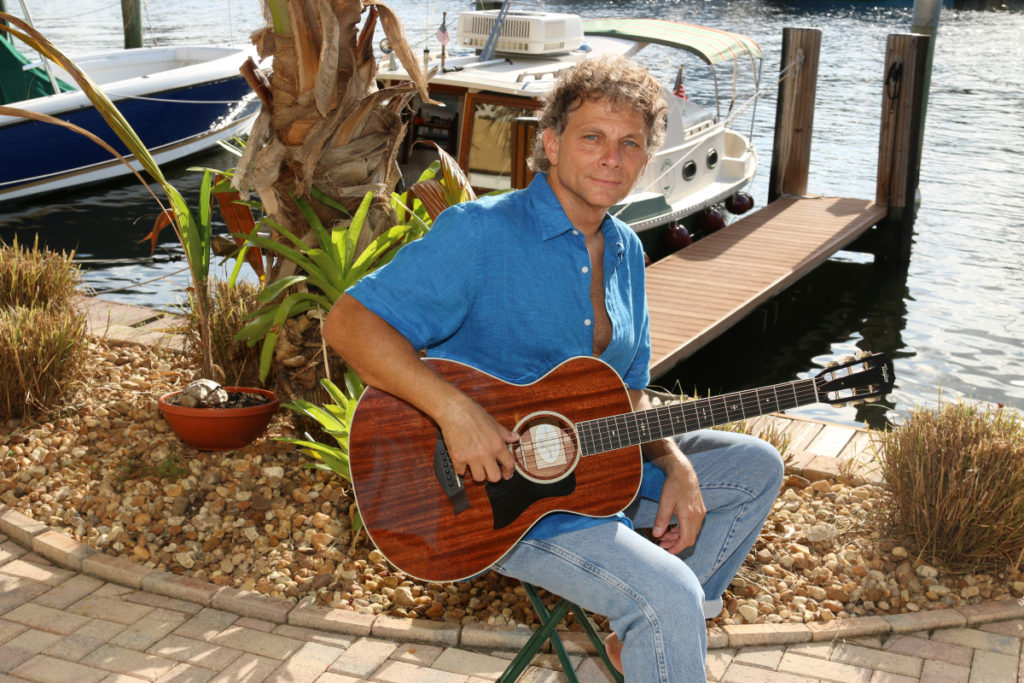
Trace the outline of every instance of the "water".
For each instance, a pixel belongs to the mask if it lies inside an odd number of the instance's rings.
[[[914,408],[955,396],[1024,408],[1024,277],[1018,265],[1024,257],[1024,193],[1017,179],[1018,162],[1024,155],[1024,95],[1016,82],[1024,71],[1024,13],[944,10],[935,51],[920,184],[922,200],[909,268],[879,268],[853,255],[841,254],[679,368],[673,377],[684,389],[715,393],[810,376],[827,361],[863,349],[888,352],[896,358],[897,387],[886,403],[858,408],[804,407],[794,413],[831,421],[879,425]],[[720,1],[710,2],[576,0],[545,3],[549,9],[575,11],[587,16],[657,16],[733,30],[755,37],[766,53],[761,79],[770,92],[740,129],[752,133],[763,163],[751,190],[759,206],[766,200],[777,77],[783,27],[809,26],[823,29],[809,193],[874,198],[885,36],[910,30],[913,3]],[[55,248],[75,248],[86,263],[86,281],[106,298],[163,307],[179,299],[187,281],[180,253],[173,241],[163,241],[151,259],[147,246],[135,243],[147,233],[156,211],[142,188],[126,184],[51,197],[0,212],[0,238],[30,241],[37,230]],[[147,43],[242,43],[263,21],[257,0],[149,0],[144,9]],[[121,46],[120,3],[109,0],[80,0],[74,3],[36,0],[30,6],[36,25],[69,52]],[[431,38],[446,10],[451,31],[463,2],[398,0],[390,4],[403,19],[415,50],[440,48]],[[190,198],[196,194],[200,176],[187,170],[188,165],[233,166],[229,155],[217,154],[169,169],[169,174]],[[663,78],[674,79],[677,61],[670,51],[653,47],[638,56]]]

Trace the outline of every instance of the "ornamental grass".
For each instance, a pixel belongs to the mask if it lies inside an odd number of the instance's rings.
[[[249,347],[246,342],[235,342],[234,337],[244,326],[248,316],[263,305],[256,300],[260,290],[257,285],[247,282],[237,282],[232,284],[225,280],[211,280],[209,314],[211,355],[213,360],[215,377],[211,378],[226,386],[264,386],[259,379],[259,365],[260,347]],[[185,325],[179,330],[184,334],[186,354],[193,359],[197,367],[201,367],[202,351],[202,341],[199,334],[199,316],[193,307],[187,307]]]
[[[941,563],[951,569],[1019,568],[1024,557],[1024,424],[1019,413],[1007,408],[991,408],[961,402],[940,404],[936,410],[915,409],[906,422],[883,435],[881,461],[891,500],[886,519],[892,536],[925,561]]]
[[[15,240],[10,246],[0,245],[0,378],[0,418],[21,418],[36,412],[45,412],[58,406],[66,394],[83,376],[86,357],[86,315],[74,303],[79,281],[78,267],[73,264],[72,255],[38,248],[38,238],[31,251],[20,247]]]
[[[16,237],[10,246],[0,244],[0,308],[21,307],[43,307],[55,304],[69,304],[75,295],[80,281],[77,267],[72,262],[74,253],[66,254],[38,248],[38,234],[31,250],[20,248]]]

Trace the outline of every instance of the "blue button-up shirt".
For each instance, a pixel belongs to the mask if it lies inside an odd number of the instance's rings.
[[[590,258],[584,235],[571,224],[542,172],[527,189],[454,206],[442,213],[426,236],[402,248],[391,263],[361,280],[347,292],[390,324],[417,348],[427,349],[429,355],[464,362],[507,382],[522,384],[533,382],[570,356],[592,356],[595,317],[590,294]],[[612,324],[612,339],[600,358],[616,370],[628,388],[643,389],[649,382],[650,341],[649,320],[644,285],[644,256],[638,236],[623,222],[607,215],[601,225],[605,244],[603,261],[605,305]],[[554,513],[537,522],[529,536],[544,537],[606,521],[568,513]]]

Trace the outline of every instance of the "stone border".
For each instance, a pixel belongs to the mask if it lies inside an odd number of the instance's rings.
[[[498,627],[480,623],[464,625],[384,615],[372,616],[348,610],[296,604],[288,600],[215,584],[146,567],[124,558],[107,555],[18,512],[5,504],[0,504],[0,531],[22,546],[59,566],[112,583],[278,624],[284,624],[358,636],[371,636],[403,642],[420,642],[446,647],[462,646],[516,651],[524,645],[533,630],[526,627]],[[751,646],[776,646],[977,625],[996,621],[1024,618],[1024,599],[1009,599],[970,606],[905,614],[862,617],[806,624],[780,624],[712,625],[708,627],[708,649],[739,648]],[[585,650],[593,650],[582,634],[568,634],[567,641]]]

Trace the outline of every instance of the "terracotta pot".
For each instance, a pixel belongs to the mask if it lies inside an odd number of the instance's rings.
[[[166,402],[172,397],[182,392],[170,392],[159,399],[158,406],[170,426],[179,438],[187,444],[201,450],[224,450],[241,448],[249,444],[262,434],[280,403],[279,398],[271,391],[259,388],[243,387],[223,387],[229,392],[253,393],[265,396],[269,402],[262,405],[238,408],[193,408],[179,406]]]

